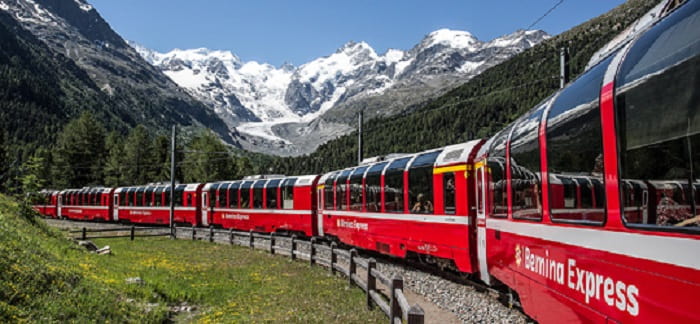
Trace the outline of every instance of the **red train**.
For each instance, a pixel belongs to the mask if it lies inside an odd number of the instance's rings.
[[[542,322],[700,322],[696,301],[700,299],[700,175],[700,37],[700,0],[689,0],[676,7],[660,5],[634,28],[638,31],[625,36],[582,75],[491,138],[387,159],[318,176],[278,177],[178,186],[175,191],[175,222],[261,232],[283,232],[326,237],[349,245],[398,257],[410,257],[473,275],[489,285],[506,285],[516,294],[529,317]],[[160,224],[168,223],[169,186],[143,186],[111,189],[95,188],[44,193],[45,202],[34,207],[42,213],[54,217]]]

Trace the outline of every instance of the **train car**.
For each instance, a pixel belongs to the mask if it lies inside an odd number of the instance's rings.
[[[319,234],[338,240],[342,243],[398,257],[414,256],[425,262],[436,264],[441,268],[454,269],[469,273],[474,271],[474,258],[472,253],[475,237],[470,230],[474,225],[473,194],[469,188],[473,188],[472,161],[482,143],[481,139],[400,157],[325,174],[320,180],[317,188],[319,200],[318,217]]]
[[[170,185],[148,185],[144,186],[124,187],[117,188],[114,192],[113,220],[121,222],[130,223],[168,225],[170,221]],[[191,184],[179,184],[175,186],[173,198],[175,207],[173,220],[177,224],[185,224],[193,226],[200,225],[198,216],[201,212],[199,201],[203,184],[195,183]]]
[[[700,296],[700,218],[698,214],[700,149],[700,0],[685,2],[626,43],[618,47],[562,90],[544,101],[489,140],[479,151],[475,168],[477,197],[477,258],[480,278],[490,285],[505,284],[517,294],[526,313],[538,322],[638,322],[647,323],[668,322],[685,323],[700,322],[696,302]]]
[[[86,187],[81,189],[70,189],[59,192],[57,196],[56,215],[59,217],[75,220],[91,220],[111,221],[111,205],[112,207],[111,193],[115,190],[111,188],[95,187]]]
[[[58,200],[59,192],[54,190],[43,190],[38,193],[31,196],[32,208],[39,213],[44,216],[52,218],[58,218],[57,209]]]
[[[314,189],[319,176],[313,175],[292,177],[277,177],[268,179],[246,180],[211,183],[207,183],[202,190],[202,205],[201,222],[202,226],[213,226],[232,229],[267,233],[282,232],[298,234],[311,237],[316,235],[316,199]]]

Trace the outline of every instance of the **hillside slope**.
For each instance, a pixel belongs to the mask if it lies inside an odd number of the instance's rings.
[[[561,47],[568,47],[570,51],[570,68],[572,79],[582,72],[591,55],[658,3],[658,0],[630,0],[609,12],[545,41],[498,65],[493,67],[444,95],[408,113],[399,116],[373,119],[365,123],[365,157],[397,152],[413,152],[490,136],[559,88],[559,52]],[[356,164],[357,148],[357,133],[353,132],[323,145],[313,154],[298,158],[284,158],[271,161],[274,173],[301,174],[326,171]]]
[[[0,322],[102,322],[156,322],[167,318],[167,309],[161,307],[148,311],[134,303],[128,303],[125,294],[82,272],[80,264],[74,260],[85,252],[37,219],[34,212],[3,195],[0,195],[0,264]]]
[[[3,41],[0,50],[0,81],[4,87],[0,87],[0,123],[10,134],[11,142],[48,144],[52,142],[56,130],[85,110],[89,110],[111,129],[122,131],[143,123],[154,132],[165,131],[172,125],[206,127],[213,130],[230,143],[234,143],[232,135],[222,120],[210,109],[187,94],[166,76],[146,62],[104,21],[97,11],[84,1],[39,0],[35,1],[13,0],[1,0],[0,5],[0,37]]]

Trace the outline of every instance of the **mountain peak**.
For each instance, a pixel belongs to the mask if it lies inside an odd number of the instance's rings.
[[[530,47],[538,43],[543,40],[547,39],[551,37],[545,32],[541,30],[525,30],[519,29],[512,33],[496,38],[488,42],[486,46],[489,47],[505,47],[514,46],[520,43],[524,47]]]
[[[201,61],[214,58],[223,61],[231,62],[240,63],[241,61],[237,56],[230,51],[226,50],[212,50],[207,48],[201,47],[202,48],[188,49],[184,50],[180,49],[175,49],[165,55],[176,56],[181,59],[193,61]]]
[[[278,68],[284,71],[290,72],[290,73],[294,71],[296,68],[296,66],[289,62],[286,61]]]
[[[424,48],[429,48],[438,45],[461,49],[468,48],[474,48],[482,43],[470,33],[466,31],[453,30],[444,28],[432,32],[423,39],[421,43]]]
[[[74,0],[77,5],[78,5],[80,9],[87,12],[92,10],[94,9],[92,5],[88,4],[86,1],[82,0]]]
[[[363,41],[359,42],[349,41],[336,51],[337,54],[345,54],[349,56],[354,56],[361,53],[367,53],[371,55],[376,56],[374,49],[370,45]]]

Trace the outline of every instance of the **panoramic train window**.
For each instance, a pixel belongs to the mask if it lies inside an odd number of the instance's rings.
[[[506,142],[513,124],[497,134],[492,142],[487,160],[488,174],[490,177],[488,192],[492,193],[491,217],[507,217],[508,208],[507,195],[506,158]]]
[[[365,193],[366,197],[365,202],[365,210],[368,212],[377,212],[381,211],[380,205],[381,201],[381,175],[382,171],[388,163],[384,161],[383,163],[375,164],[371,166],[367,172],[365,180]]]
[[[135,206],[144,206],[144,196],[145,188],[143,187],[141,187],[136,190],[135,199]]]
[[[229,184],[227,183],[223,183],[218,186],[217,191],[217,200],[218,204],[216,206],[212,205],[209,206],[215,207],[224,208],[228,206],[228,188]]]
[[[511,136],[510,153],[511,182],[512,214],[513,218],[520,219],[541,220],[542,214],[541,201],[540,155],[539,135],[540,121],[544,110],[550,102],[550,97],[519,121],[515,123],[515,127]]]
[[[407,157],[395,160],[390,164],[385,172],[384,179],[385,182],[384,191],[385,198],[384,203],[384,207],[387,212],[404,212],[404,194],[403,190],[404,186],[404,170],[411,157]]]
[[[353,169],[348,169],[341,172],[336,181],[336,200],[337,210],[347,210],[347,196],[348,190],[347,181],[352,170]]]
[[[419,155],[414,160],[409,169],[408,181],[409,197],[409,207],[411,213],[423,213],[430,214],[434,213],[433,198],[433,167],[437,156],[443,151],[440,150]]]
[[[456,214],[455,194],[456,196],[455,177],[455,172],[446,172],[442,174],[443,186],[443,198],[444,214]]]
[[[265,184],[267,180],[259,180],[254,183],[253,188],[253,197],[252,204],[253,208],[257,209],[261,209],[262,208],[263,198],[263,191]]]
[[[278,209],[278,188],[280,183],[280,179],[276,179],[274,180],[270,180],[266,185],[266,209]]]
[[[334,182],[337,175],[337,173],[332,173],[334,174],[329,175],[324,184],[324,192],[325,202],[324,209],[329,210],[333,210],[334,208]]]
[[[297,178],[292,178],[288,179],[285,179],[282,184],[281,190],[282,196],[282,203],[283,201],[282,208],[285,209],[294,209],[294,196],[293,198],[294,190],[294,186],[296,182]]]
[[[252,181],[246,181],[241,184],[240,191],[240,208],[250,208],[250,189],[252,185]]]
[[[145,200],[144,206],[153,206],[153,196],[155,189],[156,188],[150,187],[146,189],[144,200]]]
[[[208,196],[209,202],[209,206],[211,207],[215,207],[217,201],[216,196],[218,189],[218,188],[220,185],[219,183],[215,183],[214,185],[213,183],[209,190],[209,198]]]
[[[549,184],[549,200],[552,220],[585,224],[602,224],[605,218],[605,201],[596,202],[596,206],[582,204],[580,197],[582,193],[582,184],[591,185],[591,192],[604,192],[603,179],[603,158],[599,95],[604,74],[615,53],[608,58],[589,70],[561,92],[555,100],[547,117],[547,144]],[[595,196],[604,197],[604,195],[594,194]]]
[[[170,206],[170,187],[168,186],[164,188],[163,193],[164,191],[163,200],[163,205],[166,206]]]
[[[155,206],[163,206],[162,193],[164,188],[162,187],[158,187],[155,192],[155,203],[154,201]]]
[[[363,202],[362,196],[363,194],[363,189],[362,182],[364,174],[368,167],[364,165],[363,167],[359,167],[354,170],[350,177],[350,209],[354,211],[361,211]]]
[[[176,206],[182,206],[183,204],[183,197],[185,186],[186,185],[177,185],[174,192],[173,197],[175,207]]]
[[[700,89],[697,85],[700,74],[700,1],[687,3],[643,35],[632,47],[620,69],[617,87],[617,115],[620,149],[620,168],[623,217],[627,225],[649,228],[685,230],[697,233],[700,228],[699,206],[700,177],[697,172],[700,166]]]
[[[241,183],[230,183],[227,191],[228,201],[228,205],[225,207],[232,208],[238,208],[238,196],[239,192],[238,188],[240,184]]]

